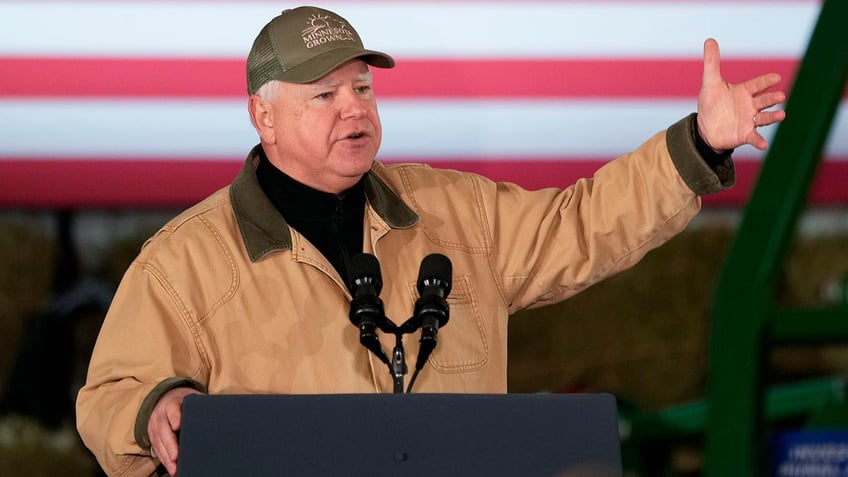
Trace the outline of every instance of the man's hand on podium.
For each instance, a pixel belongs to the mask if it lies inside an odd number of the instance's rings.
[[[186,387],[181,387],[171,390],[162,396],[155,406],[150,416],[147,429],[151,445],[151,455],[159,460],[171,476],[176,476],[179,445],[176,432],[181,428],[182,406],[185,396],[192,394],[204,394],[194,389]]]

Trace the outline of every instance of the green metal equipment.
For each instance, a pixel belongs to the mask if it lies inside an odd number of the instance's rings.
[[[719,279],[711,319],[709,382],[706,399],[651,412],[624,412],[623,452],[626,474],[647,477],[643,452],[654,444],[699,441],[704,444],[705,477],[766,477],[769,442],[765,424],[789,420],[813,423],[836,417],[848,427],[848,377],[835,376],[769,386],[765,381],[766,363],[764,358],[775,345],[794,343],[821,344],[848,341],[848,302],[820,308],[788,308],[778,303],[776,292],[786,252],[807,199],[837,107],[844,95],[848,70],[848,0],[824,0],[806,52],[798,70],[786,106],[787,118],[781,123],[773,139]]]
[[[757,477],[766,475],[767,449],[763,426],[769,418],[766,412],[769,392],[763,381],[766,354],[773,345],[783,343],[803,343],[848,342],[848,304],[818,309],[787,309],[776,302],[776,291],[786,250],[794,234],[799,216],[804,208],[836,110],[844,93],[848,68],[848,0],[826,0],[822,5],[818,20],[786,105],[787,117],[777,130],[721,274],[715,296],[712,323],[706,430],[706,476],[711,477],[745,476]],[[821,402],[814,399],[808,402],[811,408],[797,412],[814,413]]]

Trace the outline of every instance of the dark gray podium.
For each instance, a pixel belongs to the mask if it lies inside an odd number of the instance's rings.
[[[184,404],[178,467],[178,477],[245,476],[427,476],[618,477],[622,475],[616,399],[610,394],[517,394],[495,395],[444,394],[346,394],[342,395],[236,395],[188,396]]]

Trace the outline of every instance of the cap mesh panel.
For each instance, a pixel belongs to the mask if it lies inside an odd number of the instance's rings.
[[[282,68],[279,64],[276,57],[275,51],[269,37],[269,33],[265,27],[259,36],[258,36],[247,58],[247,71],[248,93],[253,94],[264,84],[282,73]]]

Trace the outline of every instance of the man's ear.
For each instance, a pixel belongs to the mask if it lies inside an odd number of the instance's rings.
[[[258,134],[262,143],[271,144],[275,143],[273,110],[270,103],[264,100],[257,95],[250,95],[248,103],[248,110],[252,123]]]

